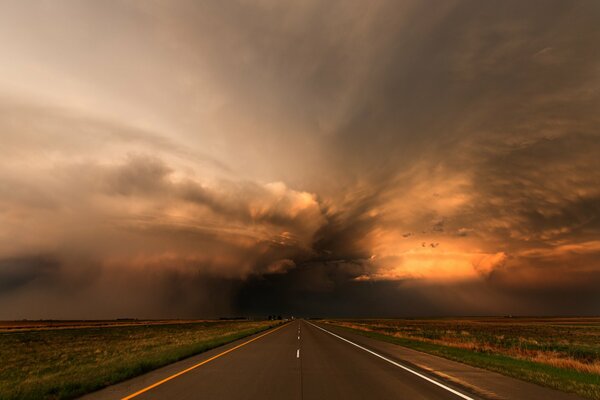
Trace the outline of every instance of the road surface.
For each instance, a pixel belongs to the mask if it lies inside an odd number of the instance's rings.
[[[450,400],[515,399],[571,400],[578,397],[548,389],[486,371],[416,352],[421,357],[434,357],[440,365],[438,371],[444,370],[453,374],[462,374],[461,379],[443,379],[411,364],[394,353],[400,347],[347,333],[331,326],[301,320],[296,320],[266,332],[202,354],[120,384],[115,385],[84,397],[88,400],[120,399],[125,400],[162,400],[166,399],[189,400],[227,400],[250,399],[272,400],[363,399],[375,400],[380,399],[446,399]],[[482,386],[469,384],[469,380]]]
[[[363,399],[477,399],[474,395],[459,396],[450,390],[456,390],[446,385],[439,386],[427,380],[337,337],[306,321],[296,320],[253,341],[149,389],[144,388],[125,397],[138,400],[163,399],[191,400],[196,399],[217,399],[222,400],[245,399],[283,399],[287,400],[314,399],[342,399],[346,400]]]

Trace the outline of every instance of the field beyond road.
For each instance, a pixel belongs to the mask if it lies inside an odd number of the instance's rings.
[[[270,321],[140,321],[127,322],[95,321],[91,323],[75,321],[67,324],[45,323],[3,323],[0,327],[0,399],[6,400],[19,399],[69,399],[146,372],[159,367],[269,328],[277,323]]]
[[[437,319],[374,319],[328,320],[328,323],[347,328],[364,335],[497,372],[592,399],[600,399],[600,318],[441,318]]]

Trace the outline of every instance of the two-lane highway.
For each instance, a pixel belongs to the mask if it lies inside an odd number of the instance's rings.
[[[179,373],[122,397],[126,399],[146,400],[153,399],[217,399],[221,400],[244,399],[345,399],[475,399],[471,396],[427,377],[374,353],[307,321],[297,320],[271,331],[247,343],[218,354],[193,366],[186,373]]]

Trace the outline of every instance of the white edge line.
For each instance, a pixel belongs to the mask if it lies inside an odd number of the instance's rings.
[[[392,360],[387,358],[364,347],[340,336],[310,322],[306,321],[306,322],[315,327],[323,331],[365,351],[388,362],[413,374],[423,379],[448,391],[464,399],[469,400],[475,400],[475,399],[453,389],[416,371]]]

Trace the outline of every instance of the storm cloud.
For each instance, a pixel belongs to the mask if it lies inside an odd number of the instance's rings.
[[[0,5],[0,298],[0,318],[207,317],[242,314],[350,315],[547,314],[598,314],[600,301],[593,288],[600,286],[600,60],[600,5],[597,1],[404,2],[232,1],[118,1],[102,3],[66,1],[52,3],[9,1]]]

